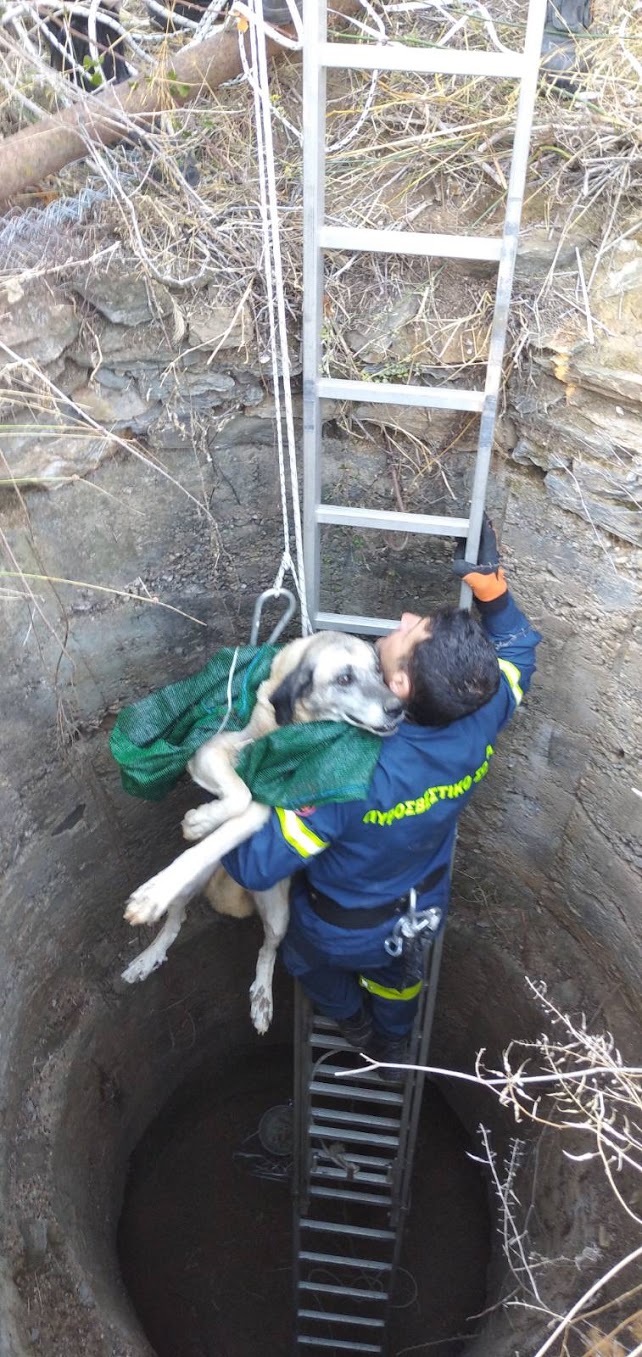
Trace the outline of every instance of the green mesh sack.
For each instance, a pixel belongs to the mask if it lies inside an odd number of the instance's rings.
[[[120,767],[122,785],[129,794],[159,802],[173,787],[196,749],[221,727],[228,711],[228,683],[235,652],[233,648],[221,648],[200,672],[151,694],[120,712],[110,737],[110,750]],[[239,774],[250,788],[255,801],[292,810],[304,805],[365,798],[380,751],[381,738],[343,723],[321,722],[283,727],[243,749],[237,765]],[[243,729],[250,718],[260,683],[267,677],[279,646],[239,647],[231,683],[232,708],[224,728],[231,731]]]

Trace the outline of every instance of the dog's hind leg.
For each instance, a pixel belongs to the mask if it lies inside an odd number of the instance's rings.
[[[257,959],[256,975],[250,990],[252,1022],[258,1033],[263,1034],[267,1031],[273,1017],[273,1001],[272,992],[273,974],[278,947],[287,930],[289,918],[289,879],[277,884],[266,892],[253,892],[257,910],[263,922],[265,938]]]
[[[248,838],[265,824],[270,815],[270,808],[258,803],[252,803],[246,812],[220,828],[201,842],[184,852],[167,867],[136,890],[129,898],[124,916],[131,925],[150,923],[160,919],[174,901],[185,904],[205,885],[223,856]]]
[[[175,940],[179,933],[185,918],[186,906],[184,902],[175,901],[170,905],[166,922],[152,943],[132,961],[122,974],[122,979],[131,984],[143,981],[166,961],[169,948]]]

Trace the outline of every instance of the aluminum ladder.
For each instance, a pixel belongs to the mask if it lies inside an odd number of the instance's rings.
[[[376,1073],[360,1075],[350,1073],[366,1064],[343,1040],[334,1023],[313,1013],[310,1004],[297,983],[295,1005],[294,1162],[293,1174],[294,1242],[294,1354],[321,1352],[385,1354],[391,1302],[410,1198],[412,1170],[424,1081],[422,1071],[409,1071],[398,1087],[381,1084]],[[436,996],[441,948],[440,937],[426,954],[426,979],[410,1044],[410,1064],[426,1065]]]
[[[327,42],[327,0],[303,0],[304,245],[303,368],[304,549],[308,608],[313,627],[380,635],[398,625],[395,620],[329,612],[321,609],[320,533],[325,524],[466,539],[466,560],[477,560],[499,394],[547,1],[530,0],[523,50],[515,53],[411,47],[397,44]],[[409,1202],[424,1075],[409,1071],[400,1090],[381,1084],[375,1076],[337,1077],[355,1059],[331,1022],[315,1017],[297,985],[295,1028],[294,1165],[293,1178],[294,1212],[295,1354],[322,1351],[385,1354],[391,1296]],[[499,237],[432,234],[335,226],[325,222],[326,70],[334,68],[509,78],[520,83],[503,234]],[[499,266],[484,389],[467,391],[453,386],[363,382],[320,376],[325,252],[344,250],[493,262]],[[468,518],[376,510],[322,502],[322,400],[376,402],[477,413],[481,422]],[[428,952],[427,976],[411,1041],[410,1063],[426,1065],[438,981],[441,939]],[[470,605],[470,590],[463,585],[461,605]]]
[[[303,355],[304,548],[308,606],[313,627],[380,635],[398,624],[392,620],[327,612],[320,609],[320,529],[325,525],[343,525],[363,530],[380,529],[467,539],[466,560],[477,560],[499,394],[547,1],[530,0],[523,51],[511,53],[388,44],[327,42],[327,1],[303,0],[303,96],[304,208]],[[325,222],[326,71],[330,68],[511,78],[520,85],[503,233],[501,237],[449,235],[335,226]],[[465,390],[450,386],[356,381],[320,376],[325,252],[343,250],[497,262],[498,274],[484,390]],[[364,401],[479,413],[480,426],[469,517],[461,518],[325,504],[322,499],[322,400]],[[463,585],[462,605],[470,605],[470,591]]]

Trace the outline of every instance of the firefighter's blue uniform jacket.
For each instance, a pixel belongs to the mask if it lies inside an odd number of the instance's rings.
[[[280,952],[287,969],[300,980],[320,1011],[337,1019],[350,1017],[360,1008],[360,985],[370,992],[376,1025],[385,1035],[396,1039],[410,1031],[421,985],[403,986],[401,962],[390,957],[383,946],[393,927],[390,920],[374,927],[346,929],[323,920],[312,908],[305,883],[353,912],[394,901],[429,877],[439,882],[417,896],[418,911],[437,906],[445,917],[448,905],[449,871],[458,817],[490,767],[497,736],[522,700],[535,668],[535,648],[540,638],[508,594],[490,603],[479,605],[482,623],[497,652],[502,679],[494,697],[477,711],[442,728],[420,726],[404,720],[396,733],[383,741],[367,799],[288,811],[276,808],[266,826],[224,859],[223,866],[237,882],[252,890],[263,890],[292,875],[290,926]]]

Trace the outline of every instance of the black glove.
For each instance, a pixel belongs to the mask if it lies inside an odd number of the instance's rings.
[[[482,602],[489,602],[507,592],[507,587],[504,572],[500,565],[500,560],[496,534],[490,519],[484,512],[480,541],[478,564],[465,560],[465,543],[463,539],[458,543],[453,564],[453,572],[470,586],[476,599]]]

